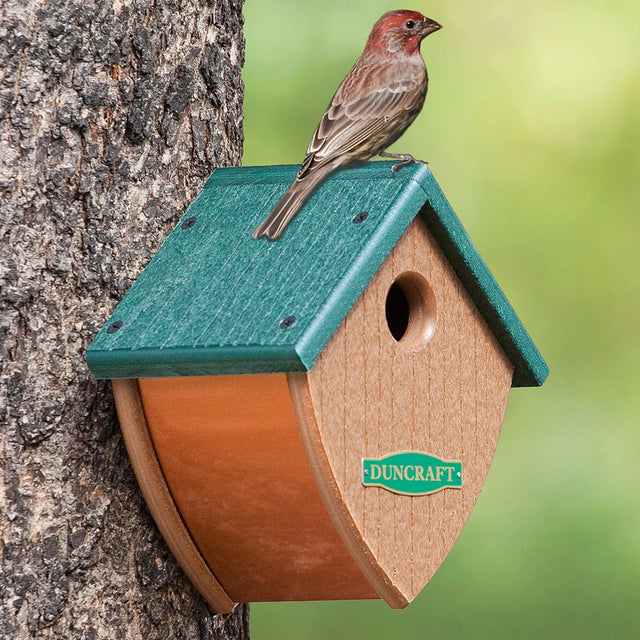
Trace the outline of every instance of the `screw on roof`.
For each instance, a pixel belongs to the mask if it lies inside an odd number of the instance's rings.
[[[284,318],[280,323],[280,328],[285,329],[291,327],[296,321],[296,320],[295,316],[291,315]]]
[[[182,229],[189,229],[195,225],[197,221],[197,217],[195,217],[191,216],[191,217],[186,218],[180,225]]]
[[[366,210],[357,214],[353,217],[352,221],[354,224],[358,224],[364,221],[368,218],[369,214]]]
[[[112,334],[116,332],[123,326],[123,322],[118,320],[113,322],[109,325],[107,329],[107,333]]]

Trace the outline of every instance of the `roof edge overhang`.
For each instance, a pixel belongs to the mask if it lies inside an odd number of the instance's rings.
[[[530,386],[541,386],[549,375],[549,369],[525,328],[449,203],[438,186],[431,173],[428,178],[435,184],[436,188],[427,188],[428,198],[420,213],[430,231],[495,337],[514,367],[512,387]]]
[[[158,377],[161,370],[162,377],[272,373],[308,370],[292,347],[262,346],[230,346],[226,347],[142,349],[135,350],[117,349],[107,351],[95,350],[86,352],[86,359],[92,373],[98,379],[118,379]]]

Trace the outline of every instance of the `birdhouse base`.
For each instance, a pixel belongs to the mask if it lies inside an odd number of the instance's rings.
[[[228,612],[238,601],[319,600],[379,598],[343,543],[321,499],[302,445],[285,373],[255,376],[230,376],[113,380],[113,389],[124,437],[136,474],[152,514],[171,549],[189,577],[218,612]]]

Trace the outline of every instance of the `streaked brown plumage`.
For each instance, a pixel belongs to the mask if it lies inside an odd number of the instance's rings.
[[[403,10],[386,13],[375,23],[363,53],[339,87],[318,126],[309,145],[306,156],[295,180],[269,215],[254,231],[254,238],[265,237],[270,240],[278,239],[316,186],[335,169],[346,164],[367,161],[379,155],[401,159],[393,168],[415,159],[407,155],[384,154],[383,151],[400,137],[418,115],[424,103],[428,81],[426,67],[420,53],[420,43],[425,36],[441,28],[439,24],[417,12]]]

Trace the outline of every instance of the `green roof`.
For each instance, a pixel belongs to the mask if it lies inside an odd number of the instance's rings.
[[[426,166],[415,164],[401,168],[393,179],[388,161],[338,171],[318,188],[279,241],[254,240],[252,230],[268,214],[295,176],[298,166],[223,168],[216,170],[92,343],[85,357],[96,378],[122,378],[296,371],[309,370],[322,350],[415,216],[420,213],[514,367],[513,386],[540,386],[548,374],[547,366]]]

